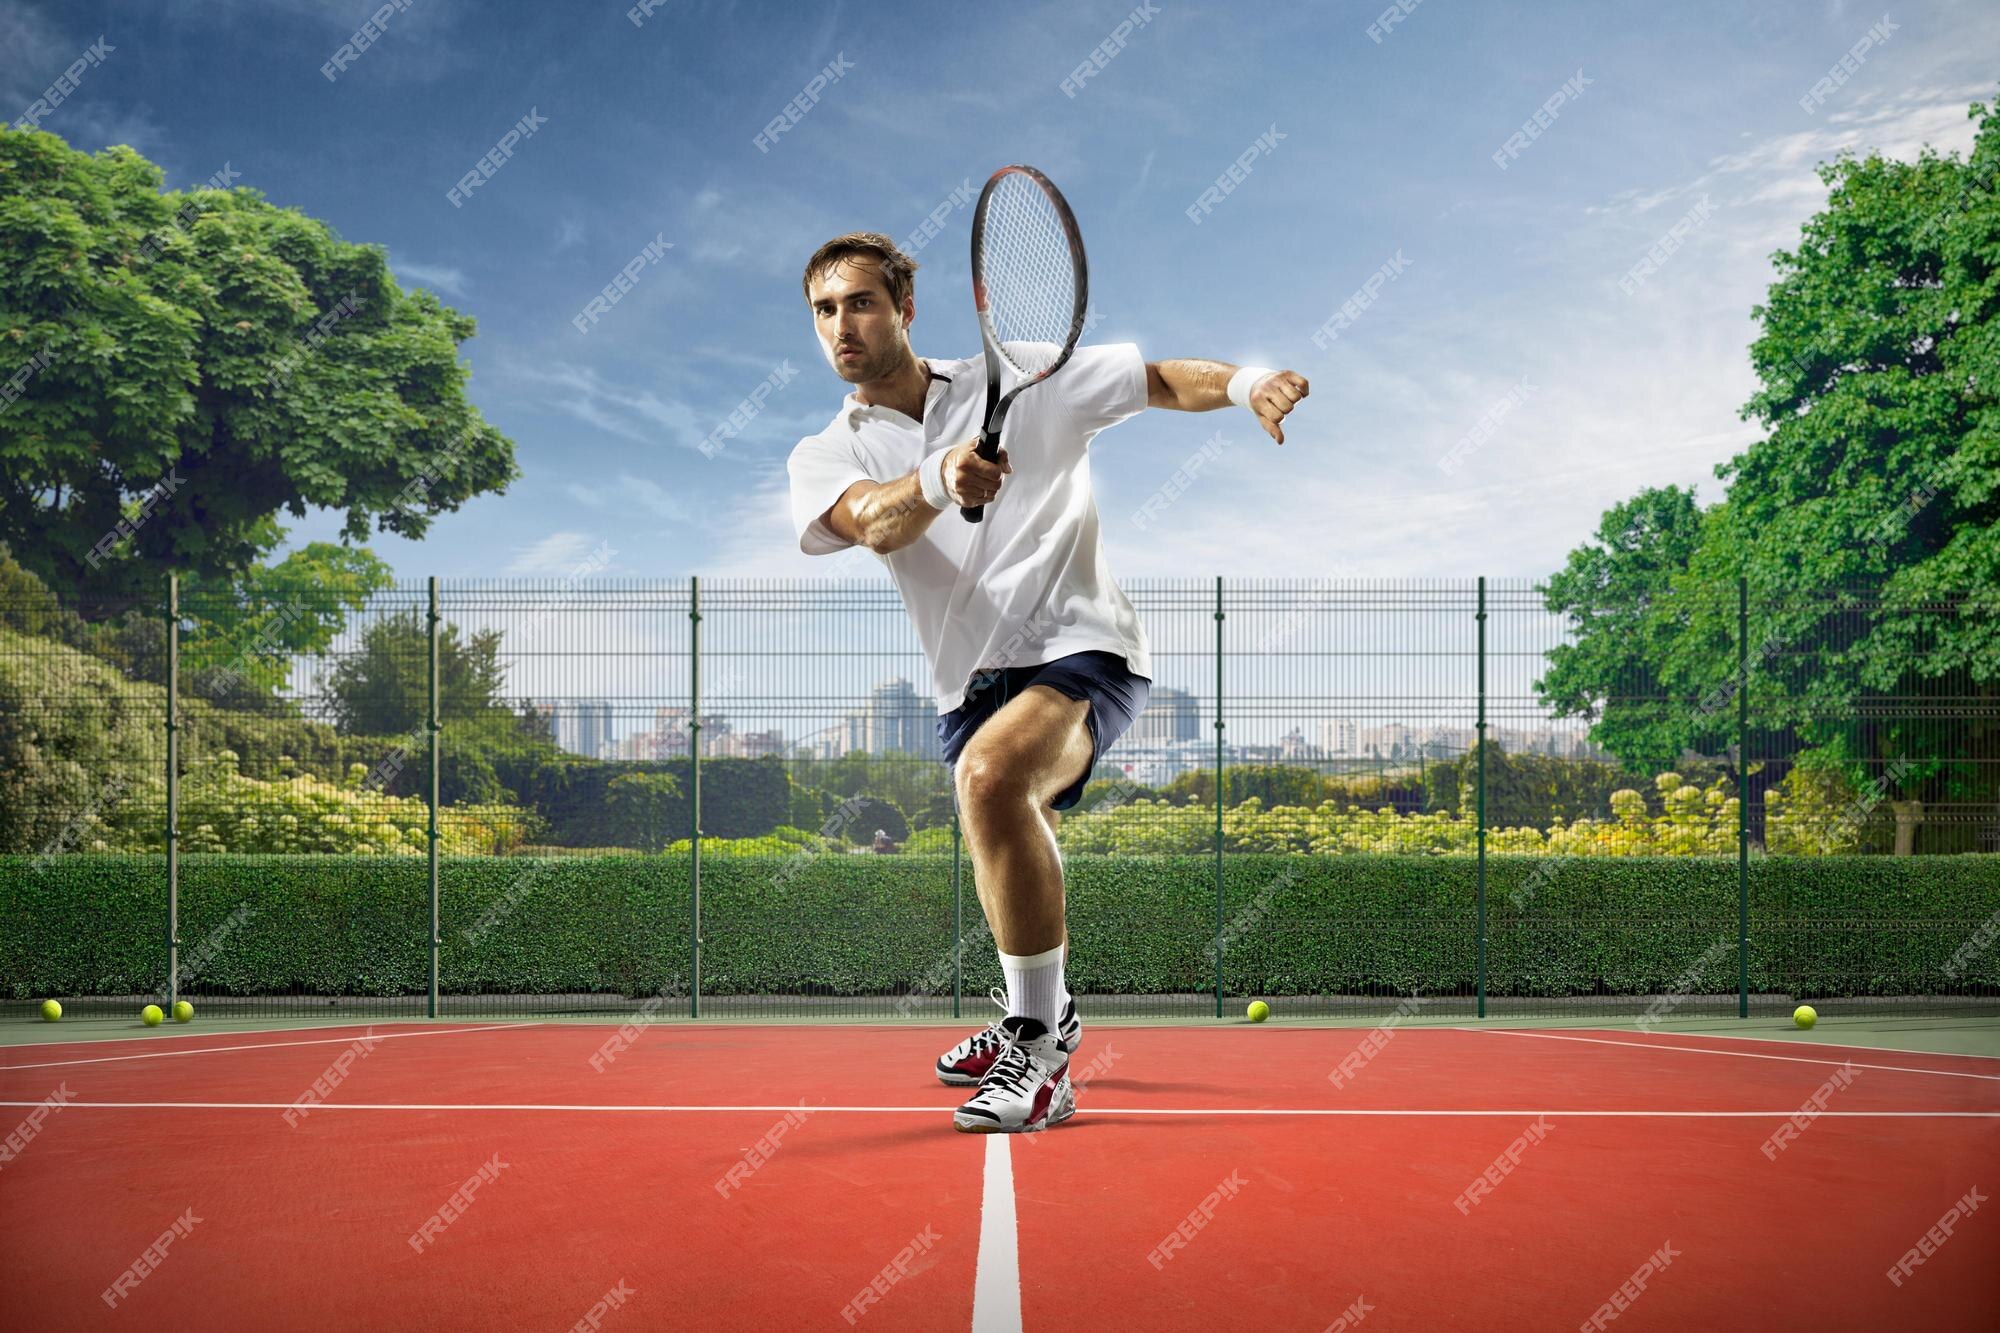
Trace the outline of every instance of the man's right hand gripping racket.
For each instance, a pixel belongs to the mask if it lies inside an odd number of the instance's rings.
[[[1045,381],[1069,360],[1083,329],[1087,299],[1087,265],[1079,228],[1063,196],[1046,176],[1031,166],[1011,164],[989,178],[978,202],[971,233],[971,271],[988,379],[985,422],[977,454],[988,461],[997,460],[1004,421],[1012,400],[1026,389]],[[1001,396],[1003,365],[1017,373],[1015,387]],[[960,508],[967,521],[982,522],[984,505]]]

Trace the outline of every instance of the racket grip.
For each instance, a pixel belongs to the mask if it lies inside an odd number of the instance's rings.
[[[1000,438],[997,433],[982,431],[981,440],[975,452],[980,457],[988,461],[994,461],[998,458]],[[983,521],[984,505],[961,507],[961,512],[967,522],[977,523]]]

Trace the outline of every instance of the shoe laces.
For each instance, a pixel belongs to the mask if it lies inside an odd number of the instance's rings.
[[[1005,1047],[1006,1033],[997,1019],[972,1038],[969,1050],[969,1054],[977,1054],[990,1049]],[[1003,988],[997,986],[990,989],[989,998],[1005,1012],[1008,1008],[1006,993]]]
[[[1003,1043],[1001,1051],[980,1081],[981,1090],[992,1088],[1018,1095],[1036,1075],[1035,1064],[1030,1052],[1016,1031],[1010,1031],[1001,1028]]]

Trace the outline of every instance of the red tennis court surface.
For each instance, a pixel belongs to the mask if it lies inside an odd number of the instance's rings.
[[[638,1028],[401,1024],[0,1047],[0,1101],[11,1137],[0,1165],[0,1323],[21,1328],[1182,1329],[1992,1329],[2000,1296],[2000,1059],[1611,1030],[1089,1028],[1077,1060],[1079,1115],[1046,1134],[981,1137],[952,1132],[948,1113],[965,1094],[935,1084],[929,1066],[955,1030],[659,1024]]]

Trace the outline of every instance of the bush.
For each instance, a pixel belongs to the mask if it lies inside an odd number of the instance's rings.
[[[913,832],[903,847],[903,853],[915,855],[936,854],[950,855],[953,845],[953,834],[949,826],[933,826]]]
[[[134,806],[149,780],[165,785],[164,691],[130,681],[104,662],[54,642],[0,627],[0,850],[37,851],[63,838],[75,839],[72,819],[85,819],[93,836],[103,831],[99,825]]]
[[[1736,848],[1736,803],[1719,782],[1703,791],[1670,772],[1655,781],[1662,813],[1650,815],[1646,798],[1634,789],[1611,794],[1612,820],[1557,821],[1547,832],[1531,827],[1488,827],[1488,852],[1522,854],[1553,852],[1575,855],[1672,855],[1727,854]],[[1295,852],[1321,855],[1466,853],[1477,850],[1477,819],[1445,813],[1403,814],[1386,805],[1371,811],[1326,800],[1315,806],[1281,806],[1267,811],[1255,797],[1222,812],[1223,849],[1232,852]],[[1149,855],[1191,854],[1214,849],[1215,819],[1213,808],[1140,799],[1102,811],[1073,814],[1057,830],[1064,854]]]
[[[538,766],[515,790],[520,800],[548,820],[551,841],[576,845],[624,845],[620,822],[609,805],[609,787],[614,780],[630,774],[670,774],[680,793],[670,797],[657,792],[654,810],[662,832],[685,836],[692,824],[690,762],[685,758],[661,761],[600,761],[565,755]],[[704,758],[700,767],[703,834],[729,838],[765,835],[781,824],[799,825],[792,786],[782,761],[773,755],[756,759]]]
[[[606,802],[609,813],[609,830],[614,844],[650,851],[658,851],[668,840],[669,816],[681,808],[682,796],[680,785],[671,772],[624,773],[612,779],[606,789]]]
[[[428,852],[428,808],[423,801],[366,789],[366,769],[357,762],[338,786],[304,774],[273,783],[238,775],[233,754],[225,750],[193,765],[183,781],[181,796],[182,851],[187,852],[280,853],[293,852],[416,855]],[[503,855],[528,840],[536,824],[530,812],[506,806],[466,804],[439,809],[440,851],[452,855]],[[147,835],[145,846],[160,846],[157,832]]]
[[[788,777],[788,823],[793,826],[818,828],[826,816],[831,803],[824,793],[817,788],[797,783]]]
[[[1766,818],[1765,837],[1767,850],[1775,854],[1827,855],[1860,852],[1867,826],[1866,814],[1856,806],[1857,794],[1847,775],[1838,768],[1800,764],[1792,767],[1778,787],[1765,792]]]
[[[852,813],[841,833],[850,843],[871,844],[877,829],[885,831],[891,840],[900,843],[907,839],[910,831],[908,821],[893,801],[866,795],[845,798],[842,808]]]

